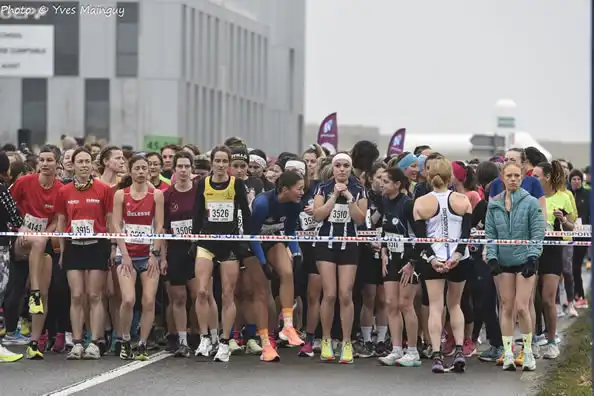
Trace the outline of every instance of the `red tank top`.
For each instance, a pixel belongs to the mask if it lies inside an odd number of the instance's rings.
[[[124,189],[123,210],[124,233],[125,232],[134,236],[125,240],[128,252],[131,258],[138,257],[149,257],[152,243],[151,239],[142,238],[142,235],[153,234],[153,221],[155,213],[155,208],[154,189],[150,187],[144,198],[140,200],[135,200],[130,193],[130,187]]]

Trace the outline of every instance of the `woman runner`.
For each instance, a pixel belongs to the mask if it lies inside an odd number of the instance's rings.
[[[358,246],[352,243],[330,241],[316,244],[315,250],[317,264],[322,280],[323,294],[320,311],[323,336],[322,343],[321,360],[329,361],[335,358],[332,346],[331,333],[337,293],[339,297],[342,334],[343,343],[339,363],[353,363],[352,328],[354,318],[353,289],[357,270]],[[334,178],[320,185],[314,199],[314,218],[323,224],[319,227],[318,236],[355,236],[357,224],[364,224],[367,211],[367,200],[364,187],[360,184],[356,178],[351,176],[352,168],[352,159],[347,153],[337,153],[332,160],[332,168]]]
[[[222,293],[222,334],[214,361],[229,362],[229,340],[236,313],[235,298],[235,289],[239,273],[239,261],[247,252],[244,244],[231,241],[222,242],[214,241],[198,241],[195,265],[195,273],[198,285],[198,296],[196,300],[196,309],[201,335],[201,340],[196,355],[209,356],[212,348],[212,342],[208,335],[210,286],[215,261],[219,264]],[[211,161],[213,165],[213,174],[198,183],[192,223],[192,229],[195,234],[211,234],[236,235],[241,233],[237,211],[241,210],[243,221],[249,221],[250,213],[245,185],[242,180],[228,175],[231,153],[226,146],[217,146],[211,152]]]
[[[146,235],[162,233],[164,220],[164,198],[162,192],[148,186],[148,162],[143,156],[135,155],[129,161],[130,176],[120,182],[121,189],[115,193],[112,219],[114,232],[119,234],[123,231],[131,237],[118,239],[117,243],[122,255],[121,260],[117,269],[122,301],[120,309],[120,326],[122,330],[122,346],[120,354],[120,358],[124,360],[148,360],[146,342],[154,322],[155,312],[155,298],[159,280],[159,274],[166,274],[166,268],[159,264],[161,253],[161,240],[154,240],[152,244],[150,239],[142,238]],[[133,308],[136,300],[136,279],[139,272],[142,284],[142,308],[140,337],[136,357],[132,351],[130,344],[130,330],[132,323]]]
[[[68,360],[99,359],[101,355],[98,343],[103,342],[105,313],[102,299],[107,276],[110,248],[108,239],[97,239],[75,238],[68,239],[60,238],[60,265],[66,270],[70,292],[70,317],[72,328],[74,346],[67,356]],[[73,152],[74,176],[73,182],[61,188],[57,198],[55,210],[58,215],[57,232],[67,232],[87,234],[108,232],[108,226],[111,222],[113,203],[113,191],[107,184],[91,178],[92,166],[91,154],[84,148],[78,148]],[[83,345],[83,329],[85,321],[85,295],[90,311],[90,321],[87,325],[92,334],[91,341],[85,349]]]

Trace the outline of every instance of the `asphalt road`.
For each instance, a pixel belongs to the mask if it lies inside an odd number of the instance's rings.
[[[541,383],[550,363],[544,360],[537,360],[537,371],[528,374],[518,371],[514,373],[504,372],[493,364],[480,362],[476,357],[469,360],[466,373],[435,375],[430,372],[430,361],[424,361],[420,368],[381,367],[375,359],[358,359],[351,365],[321,362],[316,358],[310,359],[297,357],[295,349],[280,349],[281,363],[262,363],[256,356],[233,356],[228,364],[217,363],[201,358],[180,359],[171,357],[167,352],[156,352],[148,362],[123,362],[115,356],[108,356],[99,361],[65,361],[63,355],[47,353],[44,361],[29,361],[24,359],[16,363],[0,365],[0,395],[37,396],[41,395],[64,396],[72,394],[106,396],[127,395],[160,396],[171,394],[190,395],[268,395],[299,396],[322,395],[326,396],[341,395],[372,396],[389,394],[446,395],[459,396],[468,395],[495,396],[529,395]],[[559,319],[558,328],[560,334],[571,323],[569,319]],[[12,347],[13,352],[24,351],[24,347]],[[589,282],[589,273],[583,280]]]

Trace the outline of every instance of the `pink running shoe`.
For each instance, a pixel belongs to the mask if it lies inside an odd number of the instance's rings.
[[[471,339],[465,339],[463,345],[463,353],[465,357],[469,358],[473,356],[476,352],[476,350],[474,344]]]
[[[313,344],[310,342],[306,342],[300,349],[298,356],[303,357],[313,357],[314,355],[313,348]]]
[[[444,357],[445,356],[453,356],[453,355],[455,351],[455,341],[453,337],[449,335],[447,335],[446,342],[442,344],[442,349]]]
[[[57,333],[55,339],[54,346],[53,344],[52,351],[55,353],[63,353],[65,350],[65,334],[63,333]]]
[[[41,353],[45,353],[47,345],[48,339],[48,332],[46,331],[45,333],[41,334],[38,343],[38,349]]]

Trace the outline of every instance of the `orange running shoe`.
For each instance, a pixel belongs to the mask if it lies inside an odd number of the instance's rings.
[[[276,362],[280,361],[280,357],[276,350],[270,345],[265,345],[267,346],[263,346],[263,350],[260,356],[260,360],[266,362]]]
[[[283,328],[279,334],[279,338],[284,341],[289,343],[289,345],[298,347],[303,346],[305,342],[300,338],[297,332],[294,327],[291,326],[287,326]]]

